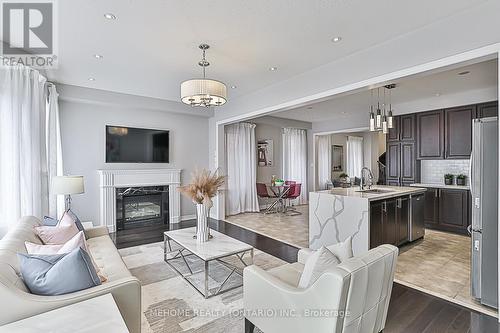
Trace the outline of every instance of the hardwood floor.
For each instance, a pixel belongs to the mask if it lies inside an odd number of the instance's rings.
[[[499,326],[497,318],[473,311],[455,304],[396,283],[394,283],[384,333],[418,333],[422,332],[451,333],[467,332],[476,333],[488,333],[499,332]]]
[[[394,282],[384,333],[418,333],[422,332],[429,333],[487,333],[500,332],[500,327],[497,318],[480,313],[444,300]],[[296,262],[298,248],[220,220],[210,220],[210,227],[227,235],[252,245],[256,248],[288,262]],[[117,246],[121,248],[162,241],[164,230],[169,228],[162,226],[146,230],[132,229],[118,232],[111,235]],[[172,229],[191,227],[195,225],[196,220],[188,220],[175,225]]]

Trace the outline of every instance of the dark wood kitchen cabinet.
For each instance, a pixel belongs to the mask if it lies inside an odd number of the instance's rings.
[[[416,115],[414,114],[410,114],[408,115],[404,115],[400,116],[399,127],[400,127],[400,131],[399,140],[404,141],[414,141],[416,138],[415,131],[416,133]]]
[[[416,114],[395,117],[394,128],[391,129],[387,137],[386,148],[386,161],[387,165],[386,174],[386,184],[394,186],[406,186],[418,181],[420,175],[419,168],[420,164],[416,158],[415,131],[416,133]]]
[[[382,244],[391,244],[397,246],[401,245],[407,242],[409,238],[408,236],[410,210],[409,209],[409,197],[403,197],[399,198],[395,198],[373,202],[370,203],[370,248],[376,247]]]
[[[424,207],[424,222],[426,227],[434,228],[438,223],[439,217],[438,212],[439,214],[439,202],[438,200],[439,190],[435,188],[428,188],[424,195],[425,204]]]
[[[370,248],[374,248],[378,246],[383,244],[383,205],[383,201],[374,202],[370,203]]]
[[[386,164],[387,162],[386,170],[387,184],[392,185],[399,186],[400,181],[401,161],[401,146],[399,142],[387,142],[386,147]]]
[[[396,210],[397,232],[397,245],[401,245],[405,243],[409,240],[409,234],[410,212],[410,201],[409,197],[402,197],[397,199],[396,204]]]
[[[427,112],[417,113],[416,117],[417,121],[417,159],[444,159],[444,111],[441,110]]]
[[[451,231],[462,233],[466,233],[468,224],[468,198],[469,196],[468,191],[449,189],[439,189],[439,225],[441,229]]]
[[[482,103],[477,105],[476,118],[495,117],[499,116],[498,115],[498,101],[496,101],[492,102]]]
[[[463,234],[467,234],[467,228],[470,223],[470,195],[468,190],[440,188],[430,188],[425,193],[425,200],[424,219],[426,228],[448,231]]]
[[[388,130],[387,137],[387,142],[395,141],[399,141],[400,139],[400,122],[401,116],[394,116],[393,119],[393,128],[391,128]]]
[[[446,121],[445,128],[445,159],[466,159],[470,158],[472,147],[472,120],[476,112],[476,105],[469,105],[460,107],[445,109],[445,116]]]

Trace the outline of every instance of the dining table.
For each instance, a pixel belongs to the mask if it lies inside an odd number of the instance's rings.
[[[286,210],[285,200],[288,193],[290,189],[290,185],[286,184],[279,185],[273,184],[266,184],[267,190],[268,188],[268,193],[272,193],[274,195],[270,197],[276,200],[267,208],[266,213],[276,213],[280,212],[284,213]]]

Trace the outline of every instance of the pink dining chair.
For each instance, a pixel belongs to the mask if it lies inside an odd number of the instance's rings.
[[[291,204],[291,200],[297,199],[300,196],[301,192],[301,183],[292,183],[294,184],[290,184],[290,187],[288,192],[285,198],[289,203],[287,210],[290,210],[294,212],[294,213],[290,215],[300,215],[303,214],[295,209],[295,207],[294,209]]]

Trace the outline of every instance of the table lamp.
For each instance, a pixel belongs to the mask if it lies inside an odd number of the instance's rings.
[[[84,193],[84,181],[83,176],[56,176],[52,178],[52,183],[51,185],[52,189],[52,193],[59,195],[67,195],[65,202],[66,211],[69,211],[71,208],[71,194],[79,194]]]

